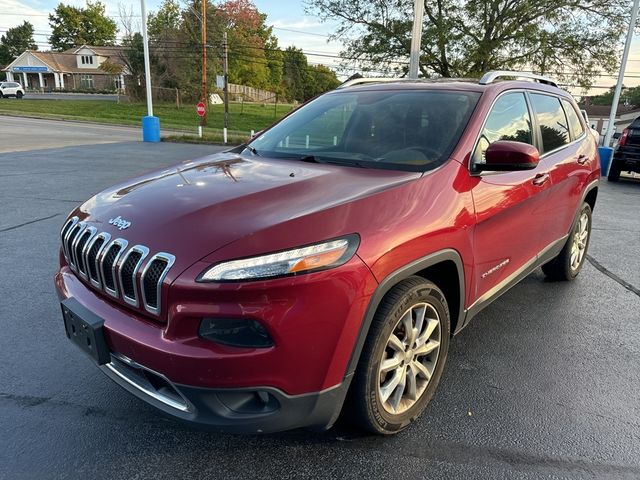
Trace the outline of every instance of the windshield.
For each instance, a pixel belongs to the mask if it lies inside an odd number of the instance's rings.
[[[456,145],[481,94],[473,92],[458,92],[438,90],[414,90],[386,91],[337,92],[324,95],[307,104],[255,139],[250,144],[250,150],[257,155],[281,158],[294,158],[321,163],[336,163],[355,166],[385,168],[419,171],[435,168],[446,160]]]

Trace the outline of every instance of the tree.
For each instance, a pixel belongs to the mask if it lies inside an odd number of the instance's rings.
[[[541,73],[551,73],[562,79],[571,79],[586,87],[599,70],[611,71],[615,69],[620,38],[628,18],[629,1],[621,0],[507,0],[426,0],[420,67],[422,76],[463,77],[477,77],[491,69],[533,69]],[[339,25],[335,36],[344,39],[347,46],[345,55],[380,70],[403,73],[408,71],[407,57],[410,51],[413,0],[310,0],[309,12],[318,15],[324,20],[337,20]]]
[[[0,37],[0,65],[4,66],[12,62],[18,56],[26,50],[37,50],[38,48],[33,38],[34,29],[32,24],[25,20],[21,25],[8,29],[5,34]]]
[[[285,49],[283,53],[283,81],[286,92],[290,99],[300,101],[304,101],[309,95],[308,87],[311,82],[307,58],[301,50],[291,46]]]
[[[84,8],[60,3],[49,17],[49,21],[52,31],[49,41],[54,50],[65,50],[74,46],[79,46],[85,44],[96,46],[114,45],[117,29],[117,23],[105,15],[105,5],[99,1],[92,2],[88,0]]]
[[[341,83],[338,79],[334,71],[323,65],[316,65],[311,67],[311,76],[313,79],[313,84],[308,90],[309,95],[308,98],[336,88]]]
[[[266,15],[259,12],[253,3],[249,0],[228,0],[216,7],[216,16],[223,29],[227,30],[229,50],[229,82],[252,86],[258,88],[269,88],[271,74],[270,67],[276,66],[267,59],[267,42],[271,48],[277,47],[277,40],[273,37],[271,27],[265,26]]]

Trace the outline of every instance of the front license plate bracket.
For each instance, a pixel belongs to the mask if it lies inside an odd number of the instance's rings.
[[[110,352],[105,340],[103,328],[104,320],[79,303],[75,298],[68,298],[61,302],[62,313],[64,321],[65,330],[67,337],[96,362],[101,365],[111,362],[111,357]]]

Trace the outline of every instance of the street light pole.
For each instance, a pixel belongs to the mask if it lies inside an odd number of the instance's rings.
[[[617,113],[617,109],[621,93],[621,89],[623,84],[626,66],[628,59],[629,53],[637,18],[639,4],[640,0],[634,0],[631,13],[631,17],[627,34],[626,41],[621,62],[619,74],[613,98],[607,130],[603,144],[604,147],[609,147],[615,128],[615,118]]]
[[[419,64],[421,45],[424,9],[424,0],[414,0],[414,18],[412,32],[410,58],[410,64],[408,77],[412,79],[417,79],[419,72]]]
[[[148,115],[142,119],[143,141],[148,142],[160,142],[160,126],[159,119],[153,116],[153,110],[151,84],[151,78],[149,54],[148,42],[146,5],[145,0],[141,0],[142,31],[143,41],[144,60],[145,72],[145,80],[147,107],[147,111]]]

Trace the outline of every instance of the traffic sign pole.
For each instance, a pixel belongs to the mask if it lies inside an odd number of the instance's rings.
[[[199,102],[196,106],[196,111],[197,115],[201,118],[201,122],[198,128],[199,137],[202,138],[203,129],[202,128],[202,119],[204,119],[206,115],[206,106],[204,102]]]

